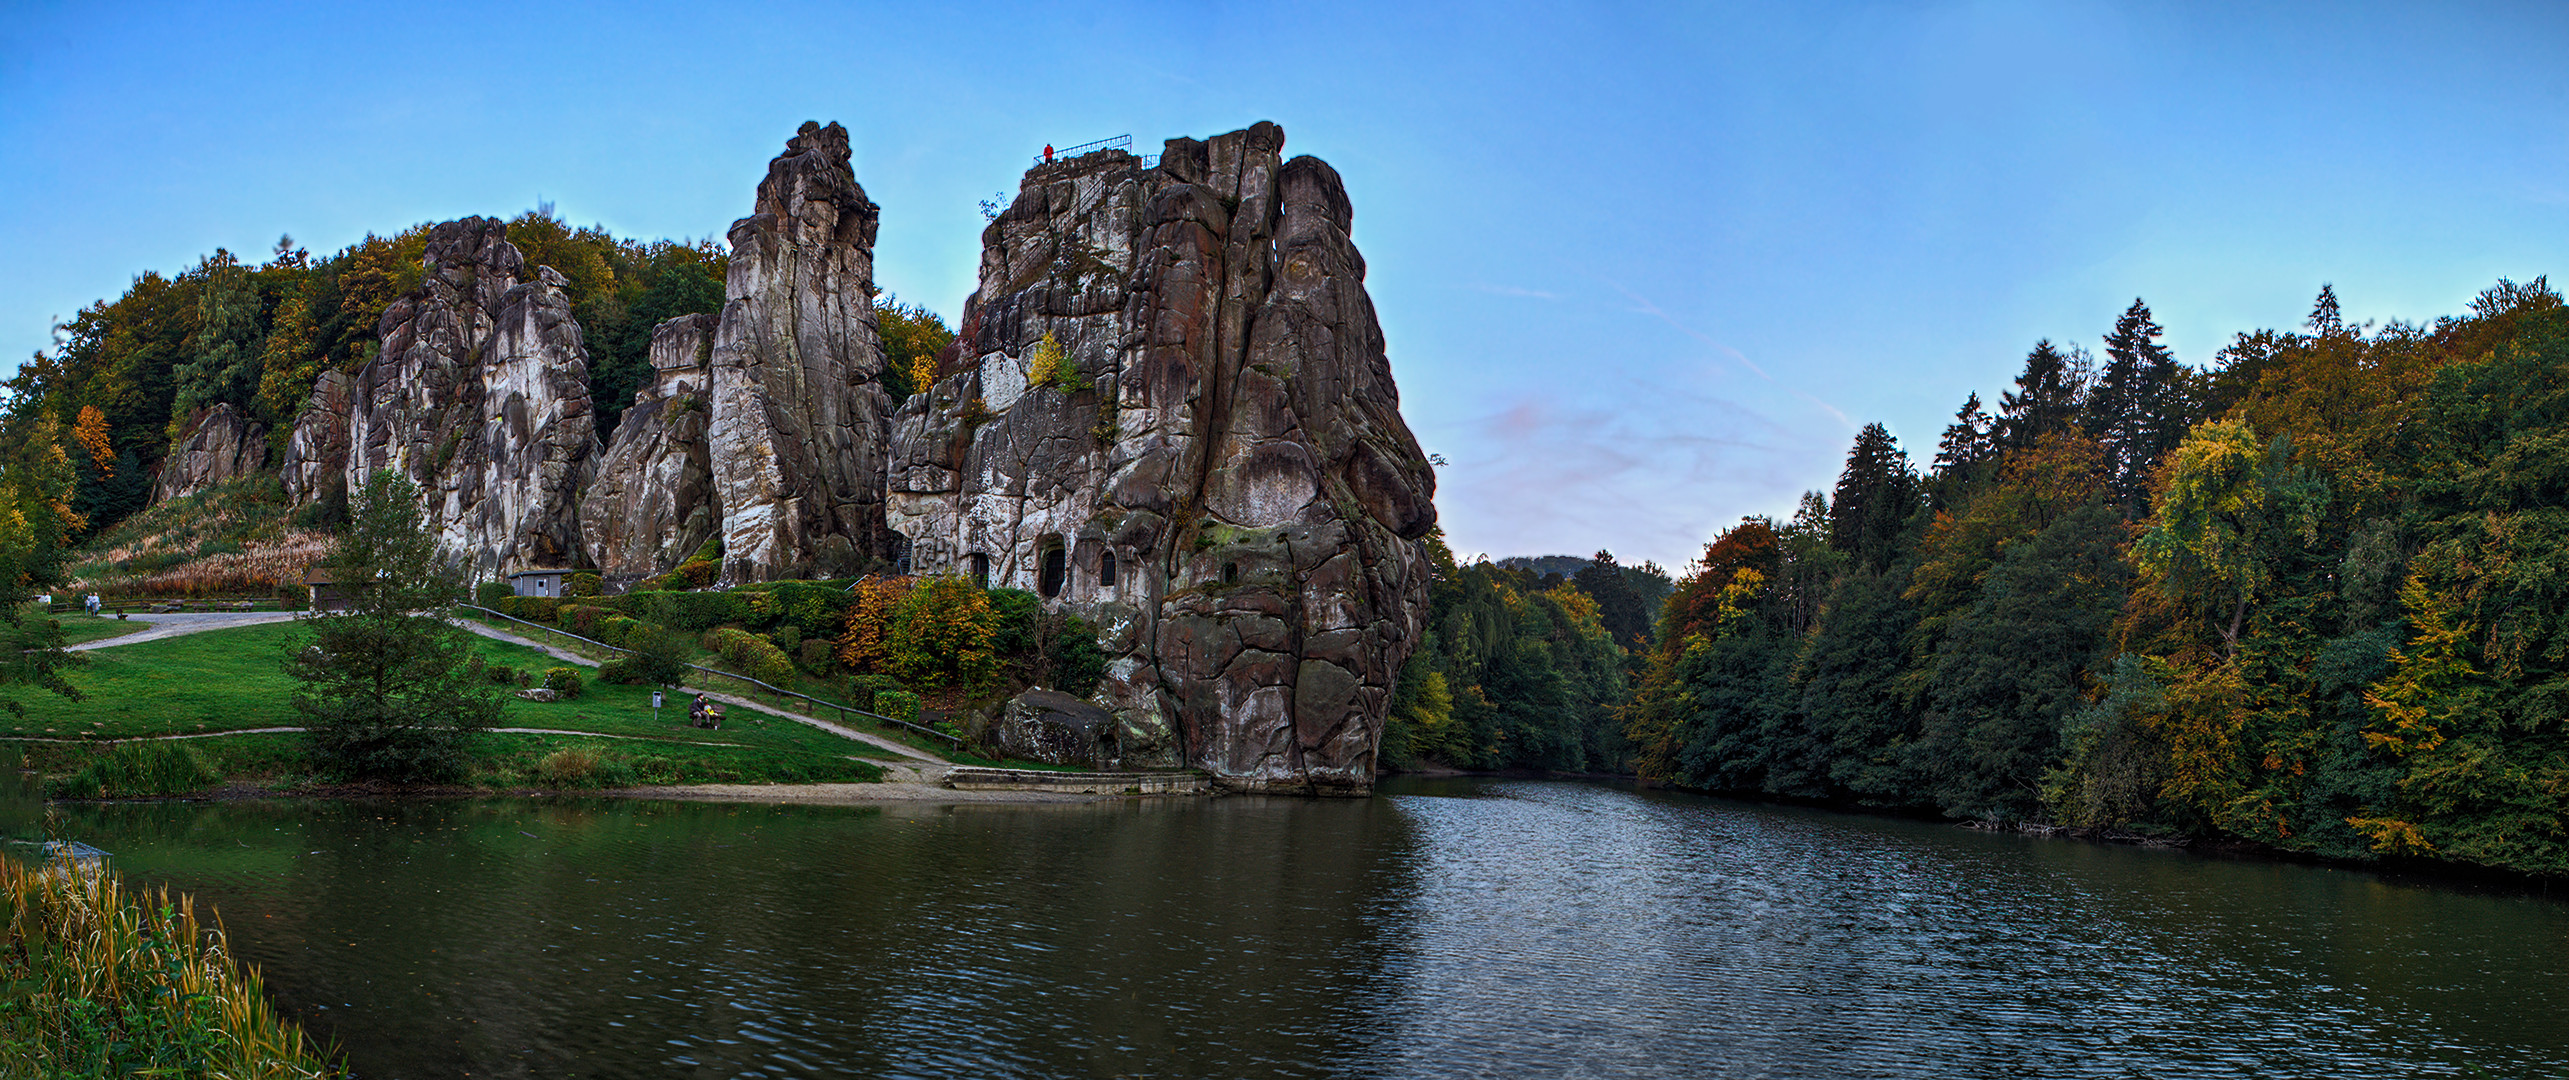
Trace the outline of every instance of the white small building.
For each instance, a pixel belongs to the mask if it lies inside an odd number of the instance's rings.
[[[514,594],[519,596],[562,597],[566,579],[573,571],[562,569],[537,569],[517,572],[507,575]]]

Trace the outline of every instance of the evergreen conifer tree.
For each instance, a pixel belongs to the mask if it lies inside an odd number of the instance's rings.
[[[434,539],[422,526],[418,489],[408,480],[388,470],[376,472],[359,492],[349,522],[321,567],[348,596],[348,608],[307,618],[312,642],[287,658],[286,671],[303,683],[291,702],[305,722],[307,746],[322,771],[345,778],[435,782],[462,779],[468,768],[473,735],[497,722],[503,704],[461,630],[445,620],[442,610],[465,595],[461,572],[438,555]]]
[[[1881,571],[1896,556],[1903,528],[1917,507],[1917,483],[1907,457],[1896,440],[1880,423],[1866,425],[1856,438],[1828,504],[1828,540],[1831,547],[1850,556],[1857,568],[1869,572]]]
[[[2085,353],[2078,349],[2063,350],[2044,338],[2030,352],[2013,390],[2001,393],[2000,443],[2011,450],[2033,446],[2047,435],[2064,430],[2077,421],[2087,380]]]
[[[2084,427],[2105,450],[2108,492],[2126,518],[2138,518],[2146,512],[2149,479],[2159,460],[2184,432],[2183,392],[2175,359],[2157,340],[2164,334],[2144,301],[2136,298],[2105,340],[2106,363],[2084,405]]]

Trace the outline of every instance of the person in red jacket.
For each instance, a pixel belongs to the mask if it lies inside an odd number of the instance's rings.
[[[1051,144],[1047,144],[1044,148],[1043,152],[1044,160],[1047,165],[1051,164],[1054,156],[1054,149]]]

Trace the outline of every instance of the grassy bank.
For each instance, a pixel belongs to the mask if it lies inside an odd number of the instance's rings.
[[[28,866],[0,857],[0,895],[8,906],[8,923],[0,933],[0,1079],[150,1076],[181,1078],[311,1078],[341,1075],[302,1032],[272,1010],[255,975],[235,963],[221,928],[200,922],[191,899],[161,890],[129,895],[109,872],[65,863]]]
[[[770,693],[751,681],[719,672],[724,659],[692,645],[681,659],[716,671],[688,671],[689,684],[772,704],[865,731],[929,753],[965,763],[981,763],[958,754],[952,744],[898,726],[879,723],[866,716],[823,709],[805,702]],[[623,650],[591,644],[570,636],[465,610],[459,616],[502,632],[529,638],[598,663],[624,656]],[[845,685],[838,681],[797,670],[770,684],[825,700],[840,701],[860,709],[869,703],[853,700]]]
[[[150,623],[145,621],[79,614],[49,615],[62,626],[64,644],[69,645],[112,638],[140,632],[150,628]]]
[[[0,717],[0,742],[14,745],[67,796],[176,794],[235,782],[290,789],[312,782],[292,733],[225,734],[301,723],[289,702],[298,684],[281,669],[284,657],[303,632],[292,624],[268,624],[192,634],[94,651],[69,678],[86,696],[77,703],[50,695],[24,695],[25,718]],[[673,692],[655,719],[648,688],[588,682],[579,697],[555,703],[509,699],[500,726],[551,729],[592,735],[487,734],[474,782],[489,787],[586,787],[617,783],[846,781],[880,779],[880,767],[855,758],[888,758],[889,752],[808,726],[736,708],[722,730],[686,727],[686,700]],[[476,637],[473,648],[486,664],[537,673],[563,662],[522,646]],[[121,749],[97,745],[116,740],[173,736],[210,736]]]

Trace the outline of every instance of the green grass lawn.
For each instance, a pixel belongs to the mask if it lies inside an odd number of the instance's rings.
[[[94,616],[83,614],[64,614],[51,616],[62,625],[65,645],[76,644],[121,636],[148,630],[151,624],[138,620],[120,620],[111,616]]]
[[[735,694],[874,734],[926,752],[960,761],[954,744],[855,714],[845,714],[801,700],[768,693],[751,683],[731,677],[689,671],[689,685]],[[620,650],[593,645],[556,633],[547,633],[528,626],[465,611],[461,616],[495,629],[534,640],[601,662],[624,655]],[[843,685],[799,671],[783,688],[861,708],[869,703],[853,701]],[[719,669],[722,658],[695,648],[684,658],[689,662]],[[747,710],[736,710],[728,723]]]
[[[93,651],[68,677],[87,696],[78,703],[40,692],[17,695],[27,708],[23,719],[0,714],[0,740],[12,736],[112,739],[299,725],[289,699],[299,685],[281,669],[290,644],[304,640],[304,631],[292,623],[281,623],[212,631]],[[763,755],[842,760],[849,756],[890,757],[890,753],[804,725],[735,708],[722,730],[707,731],[686,726],[686,698],[671,692],[656,721],[649,703],[650,687],[605,685],[591,679],[580,698],[551,704],[509,699],[501,726],[550,728],[671,741],[669,753],[744,761]],[[521,646],[475,637],[472,646],[486,662],[539,673],[562,662]],[[514,746],[527,736],[493,736],[493,746]]]

